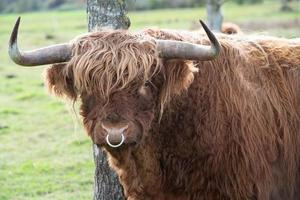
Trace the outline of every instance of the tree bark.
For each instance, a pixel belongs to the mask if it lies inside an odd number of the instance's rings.
[[[208,24],[209,28],[215,31],[221,32],[221,29],[223,21],[223,15],[221,10],[222,2],[223,4],[222,0],[206,0],[206,7]]]
[[[93,31],[95,28],[100,27],[109,27],[113,29],[128,29],[130,25],[130,21],[128,17],[126,16],[127,12],[126,7],[124,0],[87,0],[88,27],[89,31]]]
[[[89,32],[101,27],[108,27],[114,29],[128,29],[130,25],[130,21],[126,14],[126,5],[124,0],[87,0],[88,28]],[[123,190],[120,184],[116,173],[111,170],[108,164],[105,152],[104,152],[95,145],[93,145],[94,155],[94,159],[96,167],[95,171],[94,184],[94,200],[124,200]]]
[[[115,172],[111,170],[109,166],[107,161],[107,157],[105,153],[95,145],[93,145],[94,155],[94,159],[96,167],[95,172],[94,181],[94,200],[124,200],[123,190],[121,185],[120,184],[117,176]]]

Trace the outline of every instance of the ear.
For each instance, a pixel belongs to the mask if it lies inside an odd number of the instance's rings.
[[[198,72],[198,68],[195,67],[192,61],[181,60],[177,60],[173,59],[175,60],[166,60],[163,62],[165,78],[165,82],[162,88],[160,97],[163,104],[167,102],[171,99],[172,96],[179,95],[185,90],[187,90],[193,81],[194,79],[194,73]]]
[[[50,94],[52,94],[59,97],[66,97],[72,100],[76,100],[77,96],[76,89],[75,91],[74,83],[73,74],[69,71],[66,63],[58,63],[60,64],[55,64],[53,65],[45,71],[45,83]]]

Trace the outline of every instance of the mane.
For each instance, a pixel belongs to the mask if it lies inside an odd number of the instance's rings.
[[[124,30],[110,31],[112,30],[102,30],[101,32],[97,32],[78,37],[72,42],[74,46],[72,59],[68,62],[67,67],[73,72],[74,80],[74,84],[79,93],[86,92],[103,98],[108,99],[110,94],[123,89],[138,82],[145,82],[148,80],[160,70],[159,60],[157,54],[154,40],[142,38],[137,35],[131,34]]]
[[[142,32],[132,33],[125,30],[101,30],[100,32],[96,32],[83,35],[76,38],[71,42],[73,45],[72,59],[68,62],[64,72],[66,74],[71,73],[73,78],[73,84],[79,94],[84,93],[92,94],[102,98],[107,102],[109,101],[109,96],[115,92],[131,86],[135,84],[140,85],[149,80],[159,72],[163,73],[160,82],[162,85],[159,95],[159,100],[158,104],[160,111],[160,117],[162,116],[164,108],[169,102],[173,95],[178,95],[192,83],[194,77],[193,74],[197,70],[191,61],[164,61],[159,58],[154,38]],[[50,87],[50,91],[54,89]]]

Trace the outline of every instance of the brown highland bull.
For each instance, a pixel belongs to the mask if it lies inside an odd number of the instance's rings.
[[[107,151],[110,165],[118,174],[127,200],[280,200],[293,200],[300,199],[299,159],[300,155],[300,41],[258,36],[249,37],[241,36],[217,35],[218,41],[211,31],[202,23],[209,39],[204,35],[193,35],[192,33],[160,30],[146,30],[134,33],[123,30],[104,30],[78,37],[72,42],[25,52],[19,51],[17,44],[19,19],[12,32],[9,51],[11,58],[20,65],[33,66],[54,63],[46,72],[46,82],[52,94],[81,102],[81,113],[85,129],[93,142]]]

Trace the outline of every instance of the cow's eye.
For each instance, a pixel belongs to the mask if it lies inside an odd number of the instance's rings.
[[[146,81],[144,84],[145,87],[151,87],[152,85],[153,84],[149,81]]]
[[[148,88],[153,91],[153,90],[156,91],[157,89],[157,88],[154,83],[149,80],[145,82],[144,85],[145,88]]]
[[[139,90],[139,94],[145,97],[149,97],[151,94],[157,90],[156,86],[150,81],[145,81],[143,85],[141,86]]]
[[[150,81],[146,81],[140,88],[139,90],[139,94],[145,97],[149,96],[151,92],[151,88],[153,87],[151,82]]]

